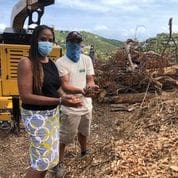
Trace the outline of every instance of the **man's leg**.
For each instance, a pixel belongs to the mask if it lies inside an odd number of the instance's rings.
[[[59,161],[62,162],[64,160],[65,148],[67,145],[68,144],[73,143],[73,141],[75,137],[77,134],[77,132],[80,120],[81,117],[77,115],[67,115],[63,113],[61,113],[60,128],[60,140],[59,157]]]
[[[81,156],[83,156],[87,154],[88,154],[87,143],[88,137],[90,134],[90,129],[92,116],[92,112],[90,112],[86,114],[81,116],[81,118],[78,130],[78,140],[80,144],[81,150]]]
[[[79,121],[80,116],[71,115],[67,115],[63,113],[61,113],[61,117],[60,124],[61,122],[60,133],[60,138],[59,155],[59,164],[54,168],[55,174],[55,178],[60,178],[65,176],[65,167],[63,163],[64,159],[65,151],[65,146],[66,148],[67,144],[72,143],[72,142],[74,138],[77,133],[77,129],[79,124],[80,119]]]
[[[86,151],[87,147],[87,137],[83,135],[79,132],[78,135],[78,140],[80,144],[81,150],[81,152]]]

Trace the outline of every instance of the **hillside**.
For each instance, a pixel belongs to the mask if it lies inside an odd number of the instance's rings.
[[[88,54],[90,47],[90,45],[94,45],[98,59],[105,59],[105,60],[109,59],[112,54],[115,53],[118,48],[122,46],[124,42],[117,40],[112,39],[108,39],[103,37],[89,32],[81,31],[81,33],[84,39],[83,43],[85,47],[84,50],[85,53]],[[178,42],[178,35],[177,33],[173,33],[169,43],[167,44],[168,39],[169,41],[169,34],[167,33],[159,33],[161,34],[157,34],[155,37],[149,38],[146,40],[140,43],[141,46],[143,51],[154,51],[158,53],[162,53],[166,47],[166,51],[164,52],[169,52],[173,54],[176,53],[176,46]],[[65,50],[65,39],[69,31],[61,31],[57,30],[55,31],[56,39],[57,43],[60,44],[63,49],[64,52]],[[174,42],[175,40],[175,44]]]
[[[117,40],[109,39],[105,38],[95,34],[83,31],[81,31],[81,33],[84,39],[83,43],[85,47],[84,50],[86,54],[88,53],[90,46],[90,45],[94,45],[97,55],[98,58],[105,59],[109,58],[110,55],[117,50],[118,47],[122,46],[123,42]],[[57,43],[60,44],[63,49],[64,52],[65,50],[65,39],[69,31],[60,31],[56,30],[55,33]]]
[[[178,33],[173,33],[171,39],[168,33],[159,33],[161,34],[157,34],[156,37],[149,38],[144,42],[143,43],[144,48],[145,46],[145,50],[150,51],[148,50],[154,51],[158,53],[161,53],[166,49],[167,52],[175,53],[176,49],[177,51],[178,37]]]

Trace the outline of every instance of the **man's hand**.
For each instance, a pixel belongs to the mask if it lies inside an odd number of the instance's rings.
[[[95,84],[89,84],[91,85],[87,85],[87,89],[91,89],[97,91],[95,90],[99,90],[99,86]]]
[[[89,97],[95,97],[99,92],[99,86],[95,84],[90,85],[92,84],[88,85],[87,86],[84,90],[85,92],[84,96]]]
[[[83,104],[81,100],[78,96],[70,95],[63,95],[61,98],[61,104],[66,106],[73,107],[79,107],[83,106]]]

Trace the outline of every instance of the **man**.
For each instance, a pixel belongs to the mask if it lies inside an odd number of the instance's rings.
[[[89,55],[92,60],[93,63],[95,63],[96,58],[95,54],[95,50],[93,45],[91,45],[90,48]]]
[[[97,90],[99,87],[95,84],[93,74],[94,76],[94,70],[91,58],[81,53],[81,43],[83,40],[81,34],[75,31],[72,31],[67,35],[66,40],[66,55],[65,55],[57,60],[56,63],[61,81],[62,90],[68,94],[72,94],[76,95],[80,97],[82,102],[83,102],[83,106],[79,108],[61,106],[61,116],[60,139],[60,165],[64,159],[64,153],[66,145],[73,142],[75,136],[78,135],[78,140],[80,144],[81,152],[81,158],[89,153],[87,146],[87,138],[90,134],[90,128],[92,116],[92,99],[86,96],[87,89],[92,90]]]

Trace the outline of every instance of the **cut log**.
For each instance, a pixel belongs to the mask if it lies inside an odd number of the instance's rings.
[[[178,65],[174,65],[169,67],[164,68],[164,72],[163,75],[174,76],[178,75]]]
[[[120,104],[112,104],[110,105],[111,109],[111,112],[123,111],[127,111],[130,112],[136,109],[138,103],[131,105],[130,105],[127,103],[122,104],[124,103]]]
[[[98,102],[100,102],[101,103],[106,95],[108,93],[106,92],[108,91],[105,90],[101,91],[98,97]]]
[[[154,71],[151,75],[154,77],[163,76],[178,76],[178,65],[176,64],[177,65],[168,66],[170,67],[165,67],[164,66],[163,71],[161,74],[159,70]],[[149,72],[149,70],[146,71]]]
[[[158,81],[162,84],[162,88],[163,90],[176,89],[178,85],[178,81],[168,76],[159,76],[161,77],[153,78]]]
[[[126,44],[126,47],[125,48],[127,53],[128,59],[130,65],[128,69],[130,71],[134,71],[135,69],[136,67],[137,69],[137,65],[133,63],[131,56],[130,49],[131,45],[130,47],[130,44]]]
[[[128,94],[119,94],[118,96],[104,97],[102,101],[104,103],[110,103],[114,104],[121,103],[130,103],[128,104],[141,103],[143,101],[144,97],[145,97],[145,100],[151,99],[151,98],[155,97],[155,94],[153,93],[147,93],[146,98],[145,95],[145,93],[130,93],[132,94],[128,93],[130,94],[126,93]]]

